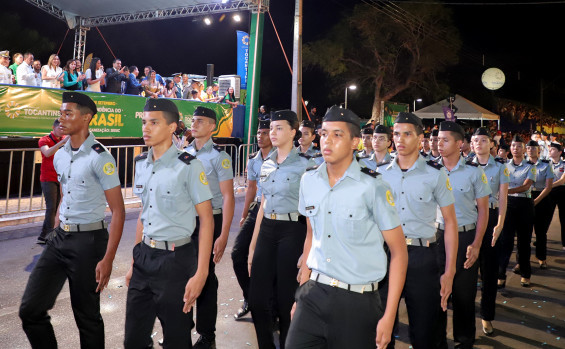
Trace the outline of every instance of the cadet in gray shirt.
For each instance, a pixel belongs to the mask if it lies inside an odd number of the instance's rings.
[[[100,310],[100,294],[107,285],[112,271],[112,265],[121,237],[125,216],[125,212],[119,179],[114,159],[104,146],[97,142],[88,128],[92,118],[97,112],[96,104],[86,95],[74,92],[65,92],[62,96],[62,102],[59,120],[62,133],[69,136],[69,140],[54,156],[54,167],[61,185],[62,197],[55,229],[47,236],[46,247],[31,273],[20,305],[19,314],[25,332],[33,348],[57,348],[57,343],[47,311],[51,309],[66,280],[69,280],[71,304],[80,335],[81,348],[104,348],[104,326]],[[112,218],[108,232],[105,219],[106,202],[111,210]]]
[[[372,139],[373,154],[367,158],[362,158],[359,160],[360,164],[373,170],[376,170],[378,166],[382,166],[390,163],[392,159],[389,152],[389,149],[392,144],[392,134],[389,128],[385,126],[381,125],[377,125],[375,128]]]

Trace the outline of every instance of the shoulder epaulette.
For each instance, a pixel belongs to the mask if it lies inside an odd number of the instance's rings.
[[[248,158],[251,159],[255,157],[255,155],[256,157],[259,151],[249,154]]]
[[[480,165],[476,163],[475,163],[471,160],[467,160],[465,163],[465,164],[470,166],[477,167]]]
[[[357,154],[356,156],[357,160],[365,159],[370,157],[370,155],[364,154],[366,155],[361,155]]]
[[[424,152],[420,152],[420,156],[421,155],[425,158],[426,158],[430,155],[428,153]]]
[[[362,167],[360,171],[366,174],[375,178],[380,175],[379,173],[366,167]]]
[[[526,162],[531,165],[535,165],[535,163],[529,160],[529,161]]]
[[[92,149],[98,153],[100,154],[106,151],[104,147],[99,143],[96,143],[92,145]]]
[[[221,147],[215,144],[214,143],[213,148],[219,152],[225,151],[223,150],[225,149]]]
[[[323,156],[321,152],[318,152],[311,156],[311,158],[316,158],[321,157]]]
[[[316,166],[311,166],[307,168],[306,167],[306,171],[309,171],[314,170],[318,168],[317,164]]]
[[[390,164],[390,161],[388,161],[381,163],[377,164],[377,167],[379,167]]]
[[[140,154],[134,158],[135,163],[136,162],[140,160],[146,159],[148,155],[148,153],[146,152],[144,152]]]
[[[179,155],[178,159],[185,163],[185,164],[189,165],[192,160],[196,159],[196,157],[188,153],[184,152],[183,153]]]
[[[444,166],[440,164],[431,160],[430,160],[426,162],[426,164],[438,170],[439,170]]]
[[[299,156],[303,157],[309,160],[309,159],[312,157],[307,155],[304,153],[300,153],[299,151]]]
[[[506,164],[506,161],[504,159],[500,158],[496,157],[498,158],[494,158],[495,161],[500,163],[502,164]]]
[[[549,163],[551,161],[549,160],[542,159],[541,161],[545,163]]]

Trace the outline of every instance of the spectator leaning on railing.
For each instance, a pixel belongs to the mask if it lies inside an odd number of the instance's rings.
[[[32,65],[34,58],[33,54],[27,51],[24,55],[23,62],[18,66],[16,72],[16,76],[17,84],[20,85],[33,86],[37,86],[36,79],[37,74],[32,67]]]

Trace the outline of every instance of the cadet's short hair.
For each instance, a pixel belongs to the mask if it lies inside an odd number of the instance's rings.
[[[59,125],[60,123],[59,119],[55,119],[53,123],[53,127],[55,127]]]

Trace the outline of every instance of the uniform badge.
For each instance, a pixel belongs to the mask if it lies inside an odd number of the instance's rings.
[[[103,171],[106,175],[110,175],[114,174],[115,170],[115,166],[110,161],[103,166]]]
[[[394,198],[390,190],[387,190],[386,193],[386,199],[389,204],[394,207],[395,205]]]
[[[488,180],[486,176],[487,175],[483,173],[481,177],[482,182],[486,184],[488,184]]]
[[[452,187],[450,183],[449,178],[447,178],[446,182],[446,186],[448,190],[452,191]]]
[[[199,178],[202,184],[207,185],[208,185],[207,177],[206,176],[204,172],[201,172]]]
[[[532,168],[531,171],[532,174],[535,175],[536,175],[536,168]]]
[[[504,175],[507,177],[509,177],[509,172],[508,168],[505,167],[503,171]]]
[[[228,159],[224,159],[221,164],[224,169],[228,169],[230,166],[230,160]]]

